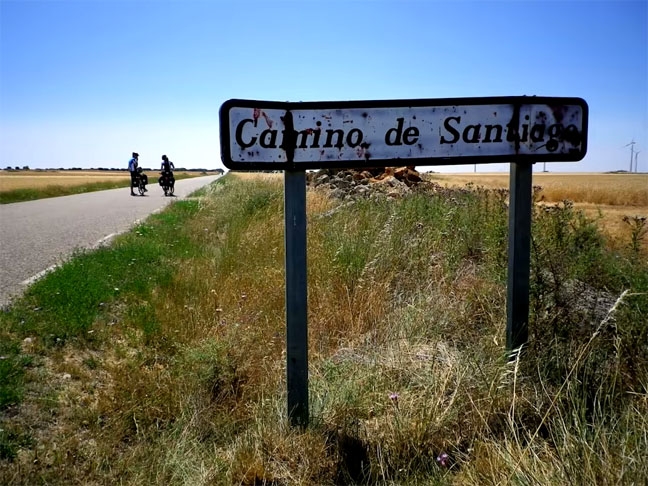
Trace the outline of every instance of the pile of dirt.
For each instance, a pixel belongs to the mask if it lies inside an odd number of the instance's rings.
[[[385,194],[392,197],[400,197],[419,186],[429,184],[421,176],[414,166],[405,166],[401,167],[384,167],[357,169],[322,169],[316,172],[307,173],[307,184],[314,187],[330,191],[332,196],[341,199],[363,197],[369,197],[375,194]]]

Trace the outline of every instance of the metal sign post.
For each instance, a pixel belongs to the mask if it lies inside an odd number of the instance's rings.
[[[287,394],[288,414],[291,425],[307,426],[308,422],[308,352],[307,307],[306,204],[306,180],[304,171],[286,170],[284,176],[285,245],[286,299],[287,378]]]
[[[532,195],[532,163],[511,163],[510,180],[508,265],[507,284],[507,313],[506,346],[508,350],[516,350],[526,343],[528,339],[529,295],[531,223]]]
[[[292,425],[308,424],[308,400],[305,170],[325,168],[356,168],[401,165],[428,166],[511,162],[509,229],[509,248],[506,343],[509,350],[517,349],[528,340],[530,242],[532,191],[532,164],[536,162],[579,161],[586,155],[587,145],[588,105],[582,98],[532,97],[508,97],[292,103],[234,99],[226,101],[220,108],[221,159],[226,167],[233,170],[285,170],[285,226],[288,414]]]

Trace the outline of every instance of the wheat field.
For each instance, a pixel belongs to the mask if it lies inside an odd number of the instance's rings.
[[[533,173],[533,185],[541,188],[538,195],[542,204],[555,204],[567,200],[572,201],[575,208],[581,210],[589,217],[599,220],[604,231],[613,241],[626,239],[630,230],[623,217],[638,218],[648,218],[648,174],[605,173]],[[457,187],[471,184],[488,188],[509,188],[509,173],[503,173],[426,173],[425,179],[447,186]]]
[[[648,174],[573,173],[533,173],[533,185],[542,187],[541,195],[546,202],[557,202],[568,199],[576,203],[592,204],[610,206],[648,207]],[[509,173],[477,173],[439,174],[426,174],[427,179],[446,185],[459,186],[471,183],[489,188],[508,188],[509,182]]]
[[[128,171],[103,171],[81,170],[77,171],[67,170],[63,171],[55,170],[33,171],[10,171],[2,170],[0,173],[0,192],[4,192],[21,189],[41,189],[50,186],[61,186],[65,187],[80,186],[94,183],[128,181],[130,177]],[[185,174],[195,176],[199,174],[195,172],[175,171],[176,177]],[[159,171],[152,170],[144,172],[150,177],[159,175]]]
[[[113,182],[130,179],[128,173],[109,172],[63,171],[23,172],[15,173],[3,171],[0,174],[0,192],[22,189],[38,189],[54,185],[67,187],[81,185],[98,182]]]

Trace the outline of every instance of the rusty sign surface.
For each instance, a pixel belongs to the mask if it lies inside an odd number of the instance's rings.
[[[324,102],[277,102],[233,99],[225,102],[220,109],[221,154],[224,165],[233,170],[298,169],[337,167],[368,167],[400,164],[405,165],[445,165],[473,163],[539,161],[579,161],[586,155],[587,145],[588,105],[582,98],[520,96],[512,97]]]

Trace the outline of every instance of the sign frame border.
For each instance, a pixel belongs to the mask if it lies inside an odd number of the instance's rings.
[[[500,163],[541,162],[574,162],[582,160],[587,153],[588,141],[589,108],[587,102],[579,97],[513,96],[498,96],[492,97],[441,98],[431,99],[401,99],[379,100],[283,102],[242,99],[230,99],[224,102],[219,109],[220,129],[220,142],[221,160],[228,169],[241,171],[278,170],[306,170],[326,168],[361,168],[395,166],[401,165],[436,166]],[[582,132],[582,149],[574,153],[538,154],[525,154],[416,158],[339,160],[320,162],[244,162],[233,160],[230,148],[231,132],[229,122],[229,111],[233,108],[245,108],[276,109],[289,111],[300,110],[366,108],[405,108],[451,106],[479,106],[494,104],[518,106],[537,104],[558,105],[578,105],[583,109]]]

